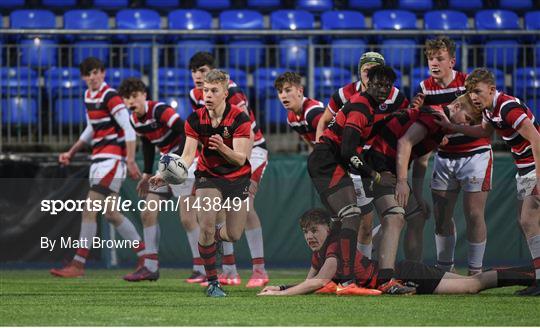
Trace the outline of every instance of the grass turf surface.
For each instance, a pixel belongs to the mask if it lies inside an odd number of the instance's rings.
[[[37,325],[41,326],[62,325],[112,325],[117,326],[144,325],[236,326],[255,325],[308,326],[411,325],[430,325],[453,326],[480,325],[503,326],[509,325],[536,326],[540,323],[540,297],[517,297],[512,294],[517,288],[496,289],[476,295],[445,296],[433,295],[361,297],[339,297],[332,295],[312,295],[288,297],[256,297],[256,290],[239,287],[226,287],[229,297],[221,299],[211,299],[204,296],[204,289],[197,285],[186,284],[180,279],[189,275],[187,270],[162,269],[160,281],[154,282],[126,283],[120,278],[129,270],[87,270],[85,278],[63,279],[53,277],[45,270],[0,270],[0,325]],[[302,281],[305,272],[301,270],[271,270],[271,285]],[[244,286],[249,276],[249,271],[241,271]]]

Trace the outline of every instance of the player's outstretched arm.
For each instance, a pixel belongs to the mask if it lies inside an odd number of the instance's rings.
[[[267,296],[272,295],[277,296],[298,295],[302,295],[306,294],[311,293],[323,287],[328,283],[329,283],[334,276],[337,270],[337,260],[334,256],[326,259],[322,267],[318,273],[311,278],[308,272],[308,278],[301,283],[295,286],[282,290],[276,291],[278,290],[264,290],[257,295],[263,296]],[[311,268],[310,273],[316,272]]]
[[[319,139],[322,135],[325,129],[333,118],[333,115],[329,108],[327,107],[322,115],[319,120],[316,130],[316,142],[319,142]]]
[[[418,123],[414,123],[398,141],[397,145],[396,166],[397,183],[396,184],[395,197],[401,207],[406,207],[410,191],[407,182],[408,170],[408,166],[413,146],[420,142],[427,134],[428,132],[426,127]]]
[[[90,144],[93,136],[93,127],[88,123],[86,127],[83,131],[78,141],[74,144],[72,146],[68,151],[60,154],[58,160],[60,164],[65,165],[69,165],[72,158],[75,154],[86,146]]]
[[[435,122],[441,126],[445,129],[449,131],[465,134],[465,135],[477,138],[485,138],[489,137],[493,134],[494,128],[488,123],[483,120],[481,124],[475,125],[464,125],[451,123],[447,116],[443,113],[437,112],[433,114],[436,116]]]

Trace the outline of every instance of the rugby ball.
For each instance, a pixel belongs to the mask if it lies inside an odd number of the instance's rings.
[[[169,184],[176,185],[181,184],[187,179],[188,173],[188,169],[183,161],[180,156],[172,153],[161,156],[158,166],[158,170],[163,179]]]

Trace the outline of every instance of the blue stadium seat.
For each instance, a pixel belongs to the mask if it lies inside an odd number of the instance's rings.
[[[500,0],[499,7],[503,9],[514,10],[521,11],[531,9],[533,8],[533,1],[531,0]]]
[[[262,114],[264,113],[265,121],[272,124],[283,125],[287,125],[287,116],[288,112],[284,108],[274,92],[274,94],[270,96],[265,98]]]
[[[220,29],[264,29],[264,20],[263,15],[256,11],[252,10],[227,10],[220,13],[219,18]]]
[[[99,58],[107,65],[109,58],[110,43],[105,36],[86,35],[74,36],[69,35],[65,37],[69,41],[75,41],[73,48],[73,57],[74,63],[79,63],[85,58],[91,56]],[[86,30],[91,29],[109,29],[108,15],[104,11],[93,9],[89,9],[87,10],[70,10],[65,12],[64,17],[64,27],[67,29],[82,29]]]
[[[536,54],[536,65],[539,66],[540,66],[540,55],[537,54],[540,54],[540,41],[537,41],[535,45],[534,46],[534,51]]]
[[[56,28],[56,19],[54,13],[48,10],[36,9],[29,10],[23,9],[25,10],[15,10],[11,12],[10,17],[10,28],[18,28],[25,29],[23,28],[34,29],[45,29]]]
[[[114,88],[118,88],[123,80],[130,77],[134,77],[141,78],[141,72],[137,70],[128,68],[106,68],[106,80],[108,84]]]
[[[349,0],[348,2],[349,8],[369,11],[378,10],[383,8],[383,1],[381,0]]]
[[[430,11],[425,13],[424,18],[424,28],[427,30],[431,29],[438,30],[463,30],[468,29],[468,20],[467,16],[463,13],[458,11],[448,10],[438,10],[436,11]]]
[[[236,84],[242,88],[247,88],[248,86],[248,81],[246,72],[240,69],[231,68],[227,68],[226,70],[229,75],[231,80],[235,82]]]
[[[351,76],[351,71],[337,67],[316,67],[314,71],[315,85],[315,98],[327,103],[329,99],[332,95],[334,91],[347,84],[352,81]]]
[[[263,42],[256,40],[248,40],[235,40],[228,42],[229,48],[227,49],[228,55],[227,53],[226,59],[230,66],[239,67],[249,67],[258,66],[262,64],[264,60],[263,57],[265,51]]]
[[[188,94],[190,90],[193,86],[191,75],[191,71],[189,69],[179,68],[159,68],[158,71],[159,91],[160,97],[164,96]]]
[[[540,118],[540,97],[536,97],[536,99],[533,97],[526,100],[526,104],[528,107],[533,113],[535,117],[537,122],[539,122],[540,121],[539,116]]]
[[[218,10],[222,10],[231,8],[231,1],[229,0],[197,0],[196,3],[196,7],[199,8],[216,11]]]
[[[50,98],[57,98],[78,96],[82,95],[86,88],[84,81],[82,81],[79,69],[74,67],[70,68],[64,67],[54,67],[46,71],[44,75],[45,86]]]
[[[210,13],[206,11],[195,9],[187,10],[181,9],[170,12],[168,16],[168,29],[192,30],[211,29],[212,27],[212,17]],[[201,39],[201,36],[195,36],[184,35],[180,36],[175,36],[170,38],[174,41],[180,39]],[[208,40],[209,38],[205,39]]]
[[[433,1],[431,0],[399,0],[398,4],[398,8],[406,10],[419,11],[424,11],[431,10],[433,7]]]
[[[514,95],[519,98],[523,100],[536,97],[540,98],[540,67],[527,67],[525,68],[518,68],[514,73],[513,79],[514,91]]]
[[[46,7],[75,7],[77,4],[77,0],[42,0],[42,5]]]
[[[400,10],[382,10],[375,12],[372,18],[373,20],[373,28],[376,30],[395,30],[412,29],[416,29],[416,15],[410,11]]]
[[[399,89],[401,89],[403,86],[404,85],[403,80],[403,76],[400,70],[394,68],[394,72],[396,73],[396,81],[394,82],[394,86]]]
[[[147,7],[162,8],[176,8],[180,6],[181,1],[179,0],[146,0],[145,3]]]
[[[413,94],[417,88],[422,81],[430,76],[429,68],[425,67],[421,68],[417,67],[412,70],[411,75],[411,82],[410,87]],[[410,95],[414,97],[414,94]]]
[[[293,70],[297,70],[305,68],[307,64],[307,49],[310,41],[303,39],[286,39],[279,42],[280,54],[280,65]]]
[[[532,11],[534,12],[529,12],[525,14],[525,19],[524,17],[525,24],[525,28],[528,30],[540,30],[540,11]]]
[[[9,123],[13,125],[19,124],[24,125],[37,123],[38,111],[37,104],[35,99],[30,97],[12,97],[8,99],[2,99],[0,102],[2,109],[2,121],[5,125]]]
[[[270,18],[270,25],[273,30],[296,30],[313,29],[315,20],[313,15],[307,11],[301,10],[278,10],[271,13]]]
[[[274,82],[277,77],[287,71],[285,68],[279,67],[274,68],[262,68],[258,69],[253,72],[254,84],[257,94],[261,94],[267,92],[270,90],[269,94],[275,94],[274,87]]]
[[[382,41],[381,46],[381,53],[384,57],[387,65],[397,68],[401,70],[410,70],[415,63],[417,48],[417,44],[415,40],[409,39],[387,39]]]
[[[41,66],[42,67],[57,66],[57,59],[58,45],[56,41],[48,39],[35,38],[34,40],[28,39],[20,40],[19,45],[21,60],[21,64],[25,66],[28,65],[35,67]]]
[[[95,57],[99,59],[106,65],[109,63],[110,53],[110,42],[108,41],[81,40],[77,42],[73,45],[73,61],[77,64],[81,62],[88,57]]]
[[[282,1],[280,0],[247,0],[247,8],[250,8],[260,10],[270,10],[278,8],[282,6]]]
[[[94,0],[93,6],[98,8],[107,9],[116,9],[125,8],[129,7],[129,0]]]
[[[4,1],[0,1],[0,8],[8,8],[13,9],[11,8],[21,7],[25,5],[25,0],[2,0]]]
[[[357,71],[356,67],[359,59],[364,52],[366,52],[367,46],[366,41],[362,39],[336,39],[331,41],[331,52],[330,54],[331,64],[335,66],[353,69],[353,71]]]
[[[14,96],[18,95],[25,96],[29,96],[36,95],[38,91],[38,77],[36,71],[33,70],[27,67],[12,68],[4,67],[0,67],[0,88],[2,96]]]
[[[344,10],[338,10],[334,11],[327,11],[321,14],[321,28],[325,30],[342,29],[365,29],[365,19],[364,15],[360,12],[356,11]]]
[[[181,40],[176,43],[175,52],[176,67],[188,67],[190,58],[197,52],[204,51],[212,53],[214,48],[213,42],[206,40]]]
[[[448,8],[456,10],[469,11],[467,12],[473,11],[480,10],[484,8],[484,4],[483,4],[482,0],[448,0]]]
[[[486,42],[484,46],[485,50],[485,60],[486,66],[491,67],[511,67],[518,63],[518,55],[520,43],[515,40],[492,40]]]
[[[161,21],[160,15],[156,11],[148,9],[125,9],[119,11],[116,16],[116,25],[118,29],[160,29]],[[127,65],[130,66],[141,67],[139,66],[147,67],[151,65],[151,54],[152,44],[148,41],[152,39],[152,35],[142,35],[140,36],[120,36],[118,39],[123,42],[136,40],[138,42],[130,42],[124,49],[124,53],[127,57]]]
[[[513,29],[520,29],[519,22],[519,18],[517,14],[511,11],[505,10],[482,10],[477,12],[475,16],[475,25],[478,30],[490,30]]]
[[[54,114],[56,118],[56,122],[60,125],[73,125],[84,124],[86,121],[86,111],[84,103],[84,98],[82,98],[82,92],[80,95],[76,95],[69,97],[60,97],[54,101]]]
[[[331,0],[296,0],[296,3],[295,8],[312,12],[321,12],[329,10],[331,10],[333,6],[333,1]]]
[[[109,29],[108,15],[104,12],[100,10],[94,9],[85,9],[81,10],[69,10],[64,13],[64,28],[69,29]]]
[[[229,64],[236,67],[241,66],[251,67],[255,65],[260,65],[264,51],[263,44],[259,37],[247,36],[236,36],[231,37],[225,37],[224,42],[229,44],[227,59],[229,60]],[[219,15],[220,29],[264,29],[264,18],[259,12],[251,10],[226,10]]]
[[[186,120],[193,111],[190,103],[189,96],[185,94],[181,94],[176,96],[172,95],[162,97],[158,100],[169,104],[178,113],[183,120]]]

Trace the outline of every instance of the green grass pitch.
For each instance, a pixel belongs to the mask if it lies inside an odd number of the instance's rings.
[[[185,284],[181,278],[186,277],[189,271],[163,268],[158,282],[127,283],[120,279],[129,270],[87,270],[85,278],[61,279],[50,276],[47,270],[0,270],[0,325],[79,326],[99,326],[103,325],[126,326],[157,326],[161,325],[220,326],[354,326],[375,325],[394,326],[417,325],[461,326],[476,325],[505,326],[516,325],[523,326],[540,325],[540,297],[517,297],[512,294],[517,288],[497,289],[470,296],[417,296],[341,297],[330,295],[312,295],[288,297],[256,297],[256,291],[242,287],[227,287],[229,297],[221,299],[207,299],[201,286]],[[272,285],[301,281],[306,273],[302,270],[271,270]],[[241,271],[244,285],[249,275],[249,271]]]

